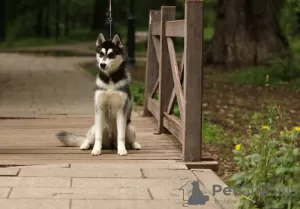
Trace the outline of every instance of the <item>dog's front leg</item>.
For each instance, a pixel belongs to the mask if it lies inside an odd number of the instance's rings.
[[[96,102],[95,113],[95,141],[93,149],[91,153],[91,155],[95,155],[93,156],[99,155],[101,154],[102,146],[102,141],[104,125],[103,111],[100,108]]]
[[[126,118],[124,114],[123,110],[119,110],[117,113],[117,119],[116,117],[117,127],[117,144],[118,154],[123,156],[126,155],[127,155],[127,151],[125,145],[126,127]]]

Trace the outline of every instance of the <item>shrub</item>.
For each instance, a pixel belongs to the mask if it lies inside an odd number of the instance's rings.
[[[133,100],[136,106],[137,105],[143,105],[144,97],[144,84],[140,82],[135,81],[131,83],[131,90],[133,98]]]
[[[300,196],[298,193],[300,190],[300,169],[298,160],[300,155],[299,149],[297,146],[299,139],[300,127],[295,127],[289,131],[286,129],[281,131],[276,127],[275,122],[270,115],[268,124],[254,128],[255,133],[254,135],[253,130],[249,130],[249,141],[243,141],[239,143],[234,151],[235,159],[240,170],[240,173],[233,175],[231,185],[234,186],[233,190],[240,195],[238,206],[239,209],[261,208],[268,209],[272,208],[289,209],[298,209],[300,204]]]

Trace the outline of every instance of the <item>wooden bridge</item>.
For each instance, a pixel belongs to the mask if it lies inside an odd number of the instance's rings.
[[[62,57],[43,57],[27,55],[0,53],[0,165],[18,165],[58,163],[118,161],[129,160],[133,161],[146,160],[175,160],[184,161],[190,167],[217,169],[218,163],[211,159],[208,154],[202,152],[201,122],[202,96],[202,51],[203,29],[203,1],[186,1],[185,14],[185,20],[175,20],[175,7],[162,6],[161,11],[151,11],[149,23],[145,97],[145,105],[142,111],[137,109],[134,113],[133,122],[137,130],[137,138],[143,147],[141,151],[130,150],[128,156],[118,156],[115,150],[105,150],[101,156],[95,157],[89,155],[89,151],[82,151],[77,148],[62,147],[53,135],[60,130],[65,130],[84,135],[93,121],[93,91],[94,79],[86,72],[80,68],[79,64],[86,61],[94,61],[93,57],[89,58],[75,57],[70,58]],[[184,37],[184,51],[180,67],[178,67],[172,37]],[[178,105],[180,112],[180,117],[173,115],[174,105]]]
[[[203,67],[202,63],[203,57],[203,1],[186,1],[185,10],[185,20],[175,20],[176,8],[171,6],[163,6],[160,11],[151,11],[149,20],[147,61],[144,109],[144,116],[153,116],[157,119],[158,125],[158,134],[165,133],[172,133],[182,145],[182,160],[186,162],[189,166],[196,165],[202,167],[216,169],[217,162],[213,161],[207,154],[202,153],[202,101]],[[184,38],[184,50],[180,66],[178,63],[173,40],[174,37]],[[180,111],[180,117],[174,116],[174,108],[176,104]],[[198,162],[196,163],[187,163],[189,162]]]

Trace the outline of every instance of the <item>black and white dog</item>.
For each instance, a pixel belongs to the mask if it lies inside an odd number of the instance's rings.
[[[55,136],[66,146],[80,146],[80,149],[84,150],[89,149],[93,144],[93,149],[90,155],[100,155],[102,148],[117,148],[119,155],[127,155],[126,147],[138,150],[142,148],[139,143],[135,141],[136,137],[135,130],[131,122],[132,105],[132,101],[130,89],[130,75],[126,69],[126,63],[122,43],[119,35],[115,35],[112,40],[106,40],[101,32],[96,40],[96,57],[99,70],[96,80],[96,87],[94,100],[95,104],[95,124],[90,128],[85,137],[62,131]]]

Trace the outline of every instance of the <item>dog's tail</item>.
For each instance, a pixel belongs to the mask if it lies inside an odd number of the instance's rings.
[[[84,142],[86,138],[85,136],[76,135],[68,132],[62,131],[60,131],[60,132],[56,134],[56,136],[60,141],[60,142],[66,146],[73,147],[77,147],[81,146]]]

